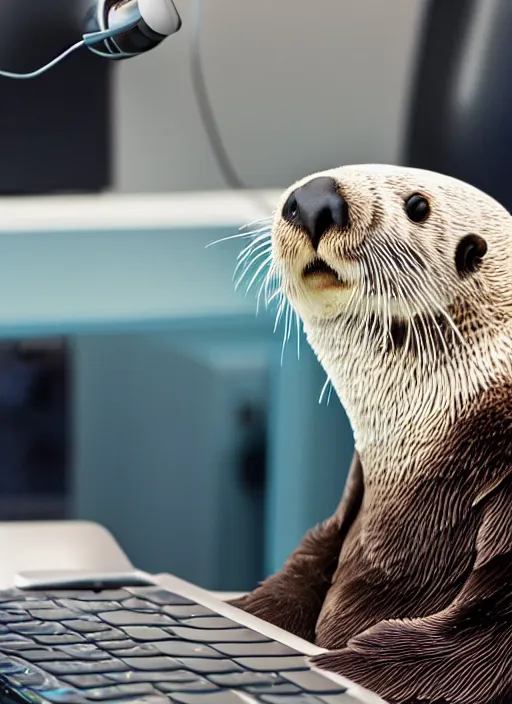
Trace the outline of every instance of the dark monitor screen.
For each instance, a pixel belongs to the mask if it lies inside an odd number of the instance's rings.
[[[65,341],[57,340],[3,342],[0,346],[0,520],[58,520],[68,517],[68,487],[70,472],[70,411],[69,354]]]
[[[0,77],[0,195],[65,193],[70,192],[96,192],[108,188],[111,182],[110,123],[110,63],[84,49],[80,49],[43,75],[32,80],[16,80]],[[29,72],[46,64],[80,39],[84,28],[83,21],[84,9],[82,0],[3,0],[0,4],[0,69],[13,72]]]

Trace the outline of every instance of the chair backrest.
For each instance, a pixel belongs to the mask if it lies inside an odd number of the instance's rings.
[[[446,173],[471,183],[487,192],[512,211],[512,3],[508,0],[430,0],[426,5],[421,42],[411,92],[411,101],[403,159],[404,164]]]

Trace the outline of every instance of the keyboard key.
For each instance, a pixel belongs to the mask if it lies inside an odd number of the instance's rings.
[[[64,621],[67,619],[77,618],[79,614],[72,610],[63,608],[45,609],[32,609],[31,606],[29,612],[33,620],[58,621]]]
[[[181,669],[184,667],[178,661],[171,658],[161,656],[163,657],[143,657],[127,658],[123,659],[123,662],[129,669],[155,671],[160,670],[164,671]]]
[[[272,687],[285,681],[275,673],[264,673],[244,671],[223,674],[216,674],[208,675],[208,679],[220,687],[237,689],[252,686],[268,686]]]
[[[201,605],[197,604],[193,604],[191,605],[167,605],[162,607],[163,611],[176,619],[187,618],[198,616],[216,616],[216,613]]]
[[[28,621],[24,623],[16,624],[11,628],[18,633],[29,636],[44,635],[58,635],[67,633],[66,628],[60,623],[40,621]]]
[[[211,647],[225,655],[234,657],[253,656],[300,656],[302,654],[295,650],[277,642],[267,642],[263,643],[211,643]]]
[[[174,640],[157,642],[153,645],[161,653],[173,657],[199,657],[222,658],[221,654],[207,645],[205,644]]]
[[[115,601],[89,601],[74,599],[61,599],[57,601],[63,607],[70,610],[85,613],[95,614],[100,612],[104,612],[110,610],[118,610],[120,607],[120,603]]]
[[[25,687],[32,687],[42,691],[49,689],[55,689],[60,686],[57,679],[37,666],[23,662],[23,666],[18,669],[18,671],[4,675],[8,681],[14,686]]]
[[[270,694],[282,696],[296,695],[302,693],[302,690],[298,687],[288,682],[283,682],[278,684],[267,686],[248,686],[244,691],[250,694],[257,695]]]
[[[96,642],[100,641],[114,640],[116,641],[125,639],[125,633],[121,630],[107,627],[106,629],[93,634],[88,634],[88,638],[96,641]]]
[[[175,594],[159,587],[136,587],[127,589],[133,595],[157,605],[193,605],[194,602],[180,595]]]
[[[113,611],[98,614],[104,622],[113,626],[169,626],[177,622],[167,614],[156,612],[136,612],[128,611]]]
[[[81,633],[90,634],[109,630],[109,627],[104,623],[100,621],[85,619],[86,620],[76,619],[62,622],[67,629]]]
[[[0,674],[4,675],[19,672],[24,670],[28,666],[27,662],[13,655],[8,655],[0,654]]]
[[[45,592],[46,596],[53,599],[75,599],[81,601],[120,601],[131,596],[128,592],[123,589],[114,589],[112,590],[106,589],[98,592],[91,590],[54,590]]]
[[[263,694],[258,700],[267,704],[319,704],[323,701],[311,695],[303,693],[292,695]],[[344,702],[340,700],[339,704],[344,704]]]
[[[251,670],[262,672],[280,672],[298,670],[309,670],[309,666],[307,665],[304,657],[288,657],[284,656],[279,658],[269,657],[251,657],[235,658],[235,662],[239,664],[244,668]]]
[[[32,620],[32,617],[26,611],[18,610],[14,610],[6,611],[0,610],[0,623],[11,625],[21,622],[28,622]]]
[[[70,659],[70,656],[53,649],[40,647],[42,648],[31,650],[24,650],[18,655],[26,661],[44,663],[54,661],[66,660]]]
[[[128,669],[127,665],[123,661],[112,659],[100,661],[69,660],[57,662],[47,662],[44,666],[45,670],[57,676],[80,674],[100,674],[109,673],[117,671],[124,671]]]
[[[86,642],[84,637],[76,633],[63,633],[65,634],[51,635],[44,635],[40,636],[38,635],[34,636],[34,640],[38,643],[49,646],[64,645],[71,645]]]
[[[14,601],[6,603],[2,603],[1,609],[29,610],[36,609],[55,609],[56,605],[54,601],[49,599],[41,599],[39,600],[36,599],[32,600],[26,600]]]
[[[155,610],[155,605],[150,602],[146,600],[139,599],[138,597],[133,597],[123,601],[118,607],[119,608],[138,611],[150,611]]]
[[[103,651],[94,644],[85,642],[85,643],[57,646],[56,650],[67,655],[68,656],[75,659],[92,660],[102,660],[108,658],[108,654]]]
[[[111,680],[104,675],[100,674],[87,674],[83,675],[71,675],[60,677],[63,681],[77,688],[91,688],[105,685],[108,686],[112,684]]]
[[[0,647],[2,652],[9,653],[14,653],[23,651],[37,649],[39,645],[31,641],[12,641],[8,642],[2,643]]]
[[[198,642],[229,642],[236,643],[251,642],[255,643],[260,642],[268,642],[268,638],[252,630],[240,627],[236,629],[225,629],[219,630],[182,627],[168,627],[168,631],[179,638],[186,640]]]
[[[241,667],[231,660],[223,660],[207,658],[179,658],[180,666],[202,675],[210,675],[241,671]]]
[[[308,670],[307,671],[289,672],[282,672],[282,678],[300,687],[303,691],[314,694],[328,694],[345,692],[346,688],[314,671]]]
[[[132,684],[113,685],[111,686],[85,690],[83,693],[87,700],[92,701],[122,700],[123,698],[134,697],[153,693],[155,690],[152,685],[144,683],[130,683]]]
[[[137,697],[135,700],[123,700],[122,704],[169,704],[170,700],[166,695],[160,693],[156,694],[152,694]]]
[[[323,704],[364,704],[364,701],[356,698],[346,693],[340,695],[319,695],[317,701]]]
[[[175,704],[244,704],[248,699],[242,699],[236,692],[219,691],[210,693],[206,692],[197,693],[191,692],[173,693],[171,701]]]
[[[175,670],[173,671],[131,671],[115,673],[110,673],[105,676],[110,680],[118,683],[141,682],[162,682],[166,681],[173,682],[185,682],[197,679],[196,674],[186,670]]]
[[[209,629],[225,629],[240,628],[240,624],[227,618],[220,616],[205,616],[207,617],[198,616],[190,619],[182,620],[180,625],[184,626],[188,626],[196,628]]]
[[[164,682],[156,683],[155,687],[163,693],[188,692],[206,692],[219,691],[218,687],[204,678],[196,678],[186,682]]]
[[[88,704],[87,700],[76,690],[72,689],[67,689],[59,688],[54,690],[44,691],[44,698],[54,704]]]
[[[5,646],[10,645],[14,643],[19,643],[32,644],[34,643],[33,639],[27,638],[27,637],[17,633],[9,633],[7,634],[0,634],[0,650]]]
[[[113,652],[118,650],[127,649],[135,646],[137,643],[129,638],[125,638],[121,640],[105,640],[107,641],[100,640],[102,634],[99,634],[95,642],[98,647],[109,652]]]
[[[30,592],[22,592],[14,587],[10,589],[0,590],[0,602],[3,606],[3,603],[19,600],[21,595],[25,596],[31,594]],[[40,598],[39,594],[36,598]]]
[[[149,641],[153,642],[161,640],[169,640],[170,634],[158,627],[144,626],[127,626],[122,628],[122,631],[135,640],[140,641]]]
[[[31,641],[26,642],[22,641],[13,640],[13,641],[1,644],[0,649],[1,653],[8,655],[18,655],[23,658],[23,653],[29,650],[36,650],[43,647],[38,644]]]
[[[23,687],[21,688],[30,687],[43,691],[45,687],[45,677],[37,673],[29,671],[22,672],[10,675],[7,679],[9,684],[14,687]],[[54,685],[58,686],[58,682],[56,680]]]
[[[158,656],[161,652],[152,644],[134,644],[134,646],[123,649],[113,649],[112,654],[119,658],[132,657],[141,657]],[[110,652],[107,641],[106,650]]]

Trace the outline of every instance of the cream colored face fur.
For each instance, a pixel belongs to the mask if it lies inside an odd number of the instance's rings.
[[[439,423],[455,419],[470,397],[504,376],[510,378],[512,371],[512,219],[509,213],[493,199],[465,183],[434,173],[408,168],[374,165],[356,165],[313,174],[292,185],[282,196],[272,226],[272,273],[279,278],[282,293],[302,320],[307,338],[331,380],[351,420],[358,449],[410,431],[410,423],[431,425],[433,434]],[[333,177],[349,208],[349,226],[342,231],[332,228],[321,239],[316,253],[305,231],[284,219],[281,211],[291,192],[318,175]],[[488,248],[476,272],[461,277],[454,258],[459,240],[471,233],[485,239]],[[412,194],[419,194],[429,200],[430,217],[418,224],[408,218],[404,204]],[[327,273],[304,277],[304,269],[317,256],[337,273],[339,280]],[[396,345],[397,326],[403,328],[401,343]]]

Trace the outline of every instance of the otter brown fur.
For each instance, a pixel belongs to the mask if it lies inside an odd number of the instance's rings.
[[[511,704],[512,696],[512,217],[499,203],[469,185],[443,175],[408,168],[371,165],[345,167],[315,174],[298,182],[284,193],[269,233],[272,258],[269,276],[278,276],[280,294],[300,316],[309,342],[325,369],[352,423],[356,451],[342,499],[334,515],[312,529],[278,572],[234,604],[331,651],[311,659],[318,666],[336,671],[381,695],[387,702],[409,704]],[[296,198],[300,188],[320,178],[333,179],[348,212],[345,222],[330,200],[319,236]],[[428,202],[426,217],[410,205],[412,195]]]

